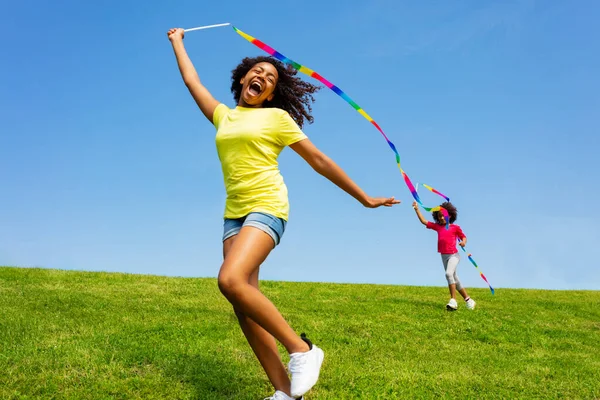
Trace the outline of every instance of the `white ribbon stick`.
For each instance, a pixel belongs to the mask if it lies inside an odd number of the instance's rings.
[[[230,23],[222,23],[224,24],[219,24],[204,26],[186,29],[184,29],[184,32],[194,31],[199,30],[212,28],[230,25]]]

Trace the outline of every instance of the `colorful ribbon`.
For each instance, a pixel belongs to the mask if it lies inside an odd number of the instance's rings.
[[[395,146],[376,122],[355,102],[344,92],[338,87],[313,70],[298,63],[288,58],[263,42],[243,32],[234,26],[232,26],[235,32],[257,47],[284,63],[291,65],[295,69],[321,82],[348,103],[359,113],[373,125],[383,136],[395,154],[396,161],[397,165],[408,188],[416,202],[425,210],[429,212],[440,211],[444,217],[446,222],[446,230],[449,226],[449,215],[446,209],[439,206],[431,207],[426,207],[422,202],[418,193],[407,174],[401,167],[400,156]],[[449,201],[449,198],[440,192],[428,185],[422,184],[425,188]],[[468,258],[478,270],[477,265],[469,253]],[[490,285],[484,275],[480,272],[481,277]],[[494,289],[490,286],[492,293],[494,293]]]
[[[463,246],[460,246],[463,251],[468,254],[467,255],[467,256],[472,264],[473,264],[478,271],[481,277],[488,285],[491,291],[492,295],[496,294],[495,293],[495,291],[492,287],[483,273],[482,273],[477,264],[473,259],[471,253],[467,253]]]
[[[435,211],[441,211],[446,223],[446,229],[449,229],[449,215],[446,209],[440,206],[429,208],[424,206],[420,203],[423,208],[428,211],[434,212]],[[432,192],[444,198],[448,201],[450,200],[449,198],[440,192],[428,185],[421,184],[426,188]],[[417,188],[411,188],[412,183],[408,180],[407,185],[412,192],[414,190],[413,198],[416,196],[419,197],[417,189],[419,184],[417,182]]]
[[[355,102],[344,92],[340,88],[333,84],[310,68],[301,65],[283,55],[263,42],[245,33],[233,26],[234,31],[257,47],[284,63],[291,65],[295,69],[321,82],[330,89],[342,98],[373,125],[383,136],[395,154],[397,165],[403,177],[405,182],[413,197],[426,211],[431,212],[440,211],[446,220],[448,228],[449,215],[447,211],[440,206],[432,207],[427,207],[423,204],[410,179],[406,173],[402,168],[400,162],[400,156],[395,146],[376,122]],[[447,198],[435,189],[432,189],[433,192]]]
[[[449,197],[448,197],[430,186],[425,184],[422,184],[424,187],[434,193],[435,193],[444,198],[449,202],[450,201]]]

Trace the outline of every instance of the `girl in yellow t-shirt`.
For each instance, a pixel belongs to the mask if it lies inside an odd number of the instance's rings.
[[[216,146],[221,165],[227,196],[224,215],[223,250],[224,260],[218,276],[219,289],[232,305],[242,330],[275,389],[272,399],[281,400],[299,398],[317,382],[324,356],[324,352],[303,335],[298,336],[288,324],[274,305],[263,295],[258,286],[259,267],[274,247],[278,245],[285,229],[289,211],[287,189],[278,168],[277,157],[287,145],[301,156],[312,168],[369,208],[399,204],[394,198],[370,197],[364,192],[329,158],[315,147],[301,130],[304,121],[313,122],[310,104],[318,87],[304,81],[295,76],[297,71],[270,57],[245,58],[233,71],[231,89],[238,106],[232,109],[214,99],[210,92],[203,86],[183,44],[184,29],[170,29],[168,33],[183,80],[203,114],[216,127]],[[289,369],[291,380],[281,360],[275,340],[279,341],[290,354]]]

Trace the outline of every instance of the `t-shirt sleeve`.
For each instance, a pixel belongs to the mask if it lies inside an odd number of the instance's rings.
[[[428,229],[431,229],[437,231],[439,227],[439,225],[430,221],[428,221],[426,225],[427,230]]]
[[[230,110],[225,104],[221,103],[219,104],[218,104],[213,113],[213,124],[217,130],[218,130],[220,123]]]
[[[461,228],[459,226],[455,226],[456,230],[456,234],[458,238],[462,240],[466,238],[466,236],[463,232]]]
[[[288,146],[295,143],[307,138],[306,133],[305,135],[297,124],[286,111],[283,111],[280,116],[279,123],[278,142],[283,146]]]

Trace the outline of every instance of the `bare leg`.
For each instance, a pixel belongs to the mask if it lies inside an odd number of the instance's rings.
[[[469,297],[466,291],[466,289],[462,288],[459,292],[464,299],[467,299]]]
[[[272,238],[264,232],[254,227],[243,227],[229,250],[219,273],[218,280],[219,288],[235,309],[247,316],[276,338],[286,349],[290,353],[310,351],[309,347],[291,328],[274,305],[255,287],[249,284],[250,276],[257,270],[273,248]]]
[[[449,290],[451,298],[454,299],[455,299],[456,295],[456,284],[451,284],[447,286],[449,286]]]
[[[274,337],[240,311],[234,309],[236,315],[241,328],[247,340],[275,389],[290,395],[290,381],[284,365],[281,360],[277,346]],[[236,235],[226,240],[223,245],[223,252],[224,258],[226,258],[236,238]],[[259,267],[251,275],[248,283],[258,289],[259,287],[258,283]]]

